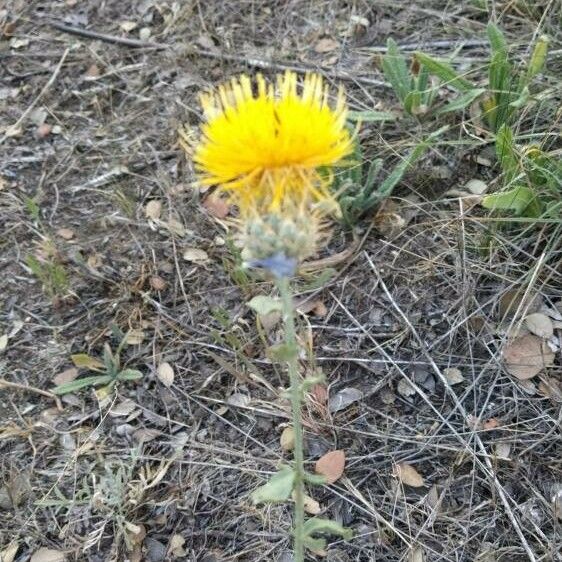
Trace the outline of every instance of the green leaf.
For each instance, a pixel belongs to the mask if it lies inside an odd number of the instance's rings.
[[[386,78],[390,83],[399,99],[403,102],[410,89],[411,85],[410,75],[408,69],[405,58],[401,54],[395,41],[391,37],[387,41],[387,52],[382,58],[382,66],[383,72]]]
[[[71,359],[74,365],[79,368],[85,368],[90,370],[99,371],[103,371],[104,365],[101,361],[86,354],[80,353],[82,354],[77,354],[71,355]]]
[[[96,386],[109,383],[112,378],[110,375],[95,375],[97,376],[86,377],[72,381],[68,383],[65,383],[54,388],[52,392],[59,395],[70,393],[85,387],[90,386]]]
[[[428,71],[442,80],[447,85],[463,92],[473,89],[473,85],[467,80],[458,74],[451,66],[444,62],[439,61],[428,55],[420,52],[416,52],[415,56],[418,61],[427,68]]]
[[[512,211],[517,215],[523,215],[525,211],[535,200],[535,193],[529,188],[525,186],[519,186],[512,189],[488,195],[483,198],[482,205],[486,208],[492,210],[505,210]]]
[[[144,374],[140,371],[135,369],[124,369],[117,374],[117,379],[124,381],[138,380],[142,378]]]
[[[304,478],[305,482],[310,483],[308,484],[320,486],[326,484],[327,481],[325,476],[320,474],[315,474],[307,472],[304,473]]]
[[[529,99],[530,95],[528,86],[524,86],[520,92],[519,97],[513,101],[509,104],[511,108],[519,109],[525,106]]]
[[[303,530],[305,536],[311,536],[316,533],[329,534],[340,536],[346,540],[350,540],[353,536],[353,530],[344,527],[339,523],[335,521],[321,518],[314,517],[314,518],[309,519],[304,523]]]
[[[510,183],[519,174],[519,161],[517,153],[515,149],[513,134],[512,129],[505,124],[503,124],[500,128],[496,136],[495,148],[496,150],[496,155],[504,173],[506,184]]]
[[[416,90],[411,90],[405,97],[403,103],[405,109],[407,113],[415,115],[419,113],[418,111],[420,107],[421,103],[421,93]]]
[[[274,474],[266,484],[256,489],[251,495],[252,500],[255,504],[264,503],[274,503],[288,500],[293,490],[295,477],[294,470],[290,467],[285,467]]]
[[[260,315],[266,315],[272,312],[282,310],[282,305],[280,301],[271,297],[262,295],[258,295],[251,299],[247,304],[251,308]]]
[[[469,90],[458,97],[437,111],[436,114],[443,114],[448,113],[454,111],[459,111],[465,108],[486,92],[486,89],[482,88],[478,88]]]
[[[505,38],[501,29],[492,22],[487,25],[487,33],[493,55],[497,54],[502,56],[502,58],[506,59],[508,53],[507,48],[507,44]]]
[[[347,116],[348,120],[354,122],[372,122],[393,121],[397,121],[397,115],[390,112],[370,110],[365,110],[363,111],[348,111]]]
[[[281,343],[270,346],[267,350],[267,355],[272,361],[279,362],[285,362],[289,361],[294,358],[297,354],[297,349],[292,345]]]

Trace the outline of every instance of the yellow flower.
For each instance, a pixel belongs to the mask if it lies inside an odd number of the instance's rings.
[[[219,87],[217,91],[203,94],[201,100],[205,118],[200,141],[195,149],[193,158],[201,182],[205,185],[217,184],[221,189],[229,193],[243,216],[259,213],[283,211],[285,207],[302,209],[314,203],[328,202],[333,208],[334,201],[329,192],[331,177],[327,170],[351,152],[352,140],[346,125],[347,107],[343,90],[339,90],[333,104],[329,100],[329,89],[318,74],[308,74],[300,84],[294,71],[278,76],[274,86],[258,74],[254,85],[248,76],[242,75]]]

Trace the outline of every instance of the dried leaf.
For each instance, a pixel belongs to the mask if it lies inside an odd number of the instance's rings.
[[[424,550],[420,547],[415,547],[410,550],[408,557],[408,562],[425,562],[426,559],[425,556]]]
[[[502,442],[500,442],[495,445],[495,455],[499,458],[507,460],[512,460],[508,458],[511,450],[511,446],[510,443]]]
[[[174,382],[174,371],[172,366],[168,362],[164,362],[159,365],[157,371],[157,375],[159,380],[167,387],[171,387]]]
[[[13,562],[17,553],[19,546],[18,542],[12,541],[4,550],[0,551],[0,562]]]
[[[42,547],[35,552],[31,557],[30,562],[65,562],[65,555],[62,551]]]
[[[127,416],[131,414],[135,409],[137,405],[133,400],[129,399],[125,399],[120,403],[111,408],[109,412],[109,416],[116,417]]]
[[[471,179],[465,184],[465,188],[473,194],[480,195],[486,192],[489,186],[483,181],[478,179]]]
[[[538,387],[539,392],[545,397],[548,398],[554,402],[562,403],[562,381],[557,380],[553,377],[544,376],[539,384]]]
[[[78,377],[79,372],[77,368],[70,368],[57,374],[53,379],[53,381],[57,386],[71,382]]]
[[[150,200],[145,207],[145,217],[151,219],[156,220],[160,218],[162,210],[162,202],[158,200]]]
[[[184,250],[183,255],[183,259],[186,261],[198,264],[201,264],[209,261],[209,257],[206,251],[199,248],[192,247]]]
[[[314,48],[315,52],[322,54],[323,53],[327,53],[333,51],[339,47],[339,43],[333,39],[329,38],[324,38],[319,40],[316,44]]]
[[[1,335],[0,336],[0,352],[4,351],[6,349],[8,342],[8,334],[3,334]]]
[[[500,317],[512,317],[518,311],[536,312],[541,307],[542,301],[540,294],[528,294],[525,298],[525,286],[508,290],[500,296],[499,307],[499,313]]]
[[[222,198],[218,197],[215,195],[210,195],[205,199],[203,203],[203,207],[213,216],[219,219],[223,219],[229,214],[230,210],[230,206],[228,202]]]
[[[165,280],[161,277],[157,275],[151,276],[150,283],[150,284],[153,289],[159,291],[161,291],[165,289],[167,284]]]
[[[139,39],[143,41],[145,41],[149,39],[151,35],[151,29],[148,27],[144,27],[139,30]]]
[[[501,426],[500,422],[497,418],[493,417],[494,418],[490,418],[483,422],[482,427],[485,430],[492,430],[497,428]]]
[[[140,345],[143,341],[145,337],[144,331],[137,329],[133,329],[128,332],[125,339],[127,345]]]
[[[338,392],[333,396],[329,400],[328,408],[331,413],[335,413],[342,410],[346,408],[355,402],[362,399],[364,394],[358,389],[350,387],[347,387]]]
[[[403,377],[398,383],[397,390],[400,395],[404,397],[409,397],[417,393],[414,388],[408,380]]]
[[[411,465],[407,463],[398,463],[395,468],[394,476],[398,477],[403,484],[414,487],[420,487],[424,486],[424,480],[420,473]]]
[[[464,381],[464,378],[459,368],[451,367],[453,368],[448,368],[444,369],[443,373],[449,383],[449,384],[453,385],[458,384]]]
[[[530,379],[540,373],[545,366],[553,365],[554,359],[554,354],[550,349],[546,343],[536,336],[532,335],[525,335],[516,338],[506,345],[503,350],[502,354],[506,369],[513,376],[520,380]]]
[[[280,437],[280,442],[281,448],[285,451],[293,451],[295,444],[295,440],[294,431],[292,427],[288,426],[284,428],[284,429]]]
[[[525,323],[530,332],[543,339],[548,339],[553,336],[554,329],[552,320],[544,314],[537,312],[528,315],[525,319]]]
[[[246,407],[250,404],[251,400],[250,396],[246,394],[238,393],[233,393],[227,400],[227,404],[238,407]]]
[[[185,543],[185,539],[179,534],[175,534],[171,537],[168,549],[168,554],[174,557],[182,557],[186,556],[186,552],[183,547]]]
[[[316,463],[315,468],[316,473],[322,475],[326,478],[326,482],[330,484],[336,482],[343,474],[345,466],[345,454],[343,450],[334,450],[336,451],[331,451],[322,456]]]
[[[87,78],[92,80],[98,78],[101,74],[100,68],[99,68],[97,64],[93,63],[95,64],[90,65],[88,69],[86,71],[84,75]]]
[[[65,240],[70,240],[75,237],[75,233],[72,229],[68,228],[61,228],[57,230],[57,234],[62,238]]]
[[[322,510],[320,504],[315,500],[306,494],[304,494],[304,506],[305,512],[311,515],[316,515],[320,514]],[[292,495],[293,501],[295,497],[294,491]]]
[[[120,24],[120,27],[124,32],[128,33],[135,29],[137,27],[137,23],[136,23],[132,21],[125,21]]]
[[[186,235],[186,230],[184,226],[181,222],[173,218],[168,221],[169,222],[159,223],[163,226],[169,230],[173,234],[177,236],[182,237]]]

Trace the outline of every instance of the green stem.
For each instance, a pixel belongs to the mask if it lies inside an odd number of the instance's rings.
[[[304,488],[304,466],[303,443],[302,410],[302,389],[298,371],[298,348],[296,338],[294,315],[294,309],[289,280],[286,276],[278,280],[278,285],[282,301],[285,341],[289,351],[288,370],[290,381],[290,391],[292,415],[292,422],[294,434],[294,461],[295,465],[294,496],[295,507],[294,524],[294,562],[304,562],[304,499],[305,495]]]

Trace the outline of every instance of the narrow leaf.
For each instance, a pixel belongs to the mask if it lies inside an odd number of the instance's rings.
[[[256,489],[251,495],[252,500],[255,504],[264,503],[272,503],[286,501],[290,496],[294,486],[295,473],[293,469],[289,467],[285,467],[273,475],[266,484]]]
[[[386,78],[391,84],[399,99],[403,102],[410,89],[410,76],[405,58],[401,54],[395,41],[390,37],[387,42],[387,52],[382,58],[382,64],[383,72]]]
[[[513,134],[512,129],[505,124],[503,124],[500,128],[496,136],[495,148],[497,158],[501,166],[505,176],[505,183],[508,184],[518,175],[519,169],[519,161],[517,153],[515,149]]]
[[[428,55],[420,52],[416,52],[415,56],[418,61],[427,68],[428,71],[442,80],[445,84],[462,92],[468,91],[473,88],[472,84],[467,80],[461,76],[447,63],[439,61]]]
[[[391,112],[370,110],[365,110],[363,111],[348,111],[347,116],[348,120],[354,122],[372,122],[393,121],[397,121],[397,115]]]
[[[485,93],[486,90],[483,88],[477,88],[469,90],[438,110],[435,114],[443,114],[448,113],[454,111],[459,111],[465,108],[475,101],[478,97]]]
[[[526,78],[527,83],[529,83],[533,77],[540,73],[544,68],[547,56],[549,40],[547,36],[543,35],[538,40],[533,50],[527,71]]]
[[[96,386],[109,383],[112,378],[110,375],[95,375],[97,376],[86,377],[79,379],[77,379],[71,382],[60,385],[54,388],[52,392],[59,395],[70,393],[85,387],[90,386]]]

